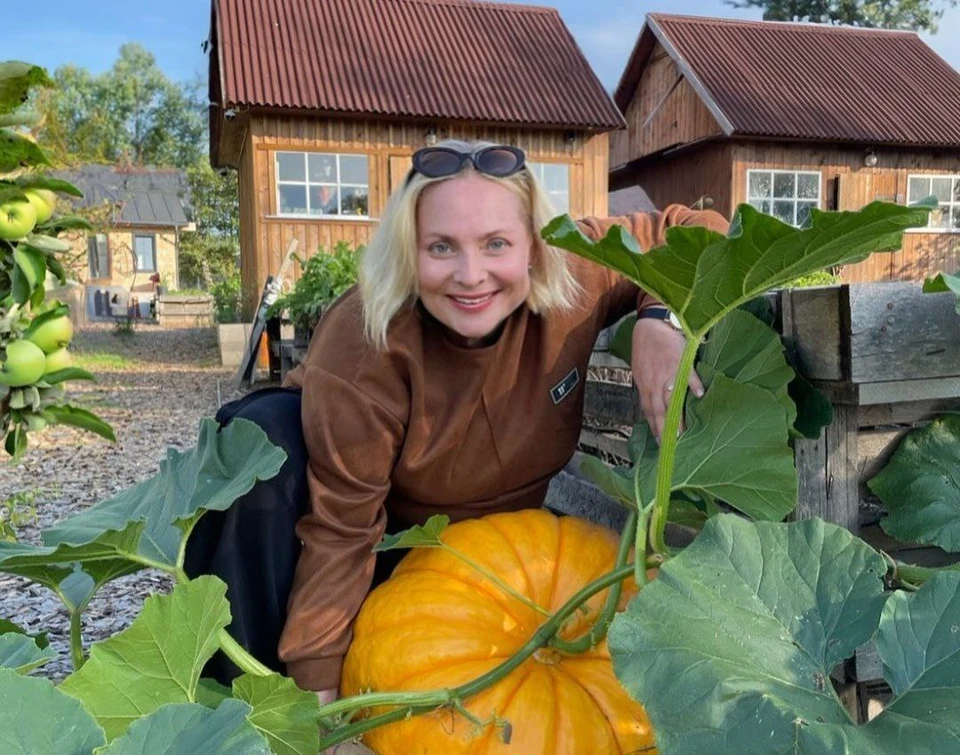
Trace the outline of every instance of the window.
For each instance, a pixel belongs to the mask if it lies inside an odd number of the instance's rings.
[[[772,215],[785,223],[795,226],[803,225],[810,216],[810,209],[820,207],[821,199],[821,173],[810,171],[747,170],[747,202],[761,212]]]
[[[368,159],[366,155],[348,154],[276,152],[277,202],[278,214],[289,216],[313,216],[328,217],[332,216],[369,217],[368,195],[369,189]]]
[[[536,163],[528,162],[527,165],[543,186],[552,205],[558,213],[569,213],[569,165],[560,163]]]
[[[110,278],[107,235],[103,234],[96,234],[88,237],[88,277],[92,279]]]
[[[137,266],[137,271],[142,272],[146,271],[155,272],[156,268],[155,239],[155,235],[144,235],[134,234],[134,250]]]
[[[938,209],[932,212],[929,217],[928,227],[942,231],[960,232],[960,175],[908,175],[908,181],[907,204],[913,204],[926,197],[933,196],[939,201]]]

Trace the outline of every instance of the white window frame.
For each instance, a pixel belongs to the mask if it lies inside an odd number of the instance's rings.
[[[545,193],[556,211],[562,213],[570,213],[570,163],[560,162],[526,161],[526,165],[539,181]],[[566,169],[567,177],[567,185],[564,194],[566,198],[566,208],[556,206],[553,197],[561,192],[549,191],[546,186],[544,179],[544,168],[547,166],[558,166]]]
[[[796,195],[797,178],[801,175],[813,175],[817,177],[817,186],[816,209],[822,209],[823,195],[823,180],[821,171],[803,170],[789,170],[759,168],[746,170],[746,183],[745,190],[746,202],[759,209],[754,202],[767,201],[771,202],[769,214],[775,217],[772,205],[773,201],[793,201],[793,227],[800,227],[797,221],[798,209],[797,204],[806,204],[814,202],[813,198],[801,198]],[[766,197],[752,196],[750,192],[751,182],[751,176],[756,173],[765,173],[770,175],[770,194]],[[775,197],[773,192],[777,174],[781,175],[785,174],[794,175],[794,197]]]
[[[912,228],[907,230],[914,233],[940,233],[955,234],[960,233],[960,174],[913,173],[907,176],[906,204],[911,205],[928,196],[932,195],[932,188],[931,179],[951,179],[951,200],[939,202],[939,210],[947,216],[948,225],[945,227],[933,225],[934,213],[930,213],[927,226],[920,228]],[[921,196],[912,196],[910,192],[911,184],[913,179],[924,179],[928,181],[929,190]]]
[[[158,272],[159,268],[157,241],[157,234],[134,232],[132,235],[133,248],[133,252],[137,267],[137,272]],[[140,260],[137,248],[137,238],[149,239],[152,247],[152,258],[153,266],[149,268],[140,266]]]
[[[368,221],[372,219],[370,213],[370,164],[371,156],[365,153],[342,152],[344,153],[311,151],[306,152],[294,150],[276,150],[273,157],[275,181],[276,217],[314,220],[331,219],[343,221]],[[338,201],[336,213],[317,214],[305,213],[284,213],[281,209],[280,188],[284,185],[305,187],[308,212],[310,208],[311,187],[325,185],[336,185]],[[309,177],[309,166],[308,159],[309,155],[324,155],[334,157],[336,162],[336,183],[310,182]],[[340,182],[340,157],[364,157],[367,161],[367,184],[345,183]],[[367,215],[350,215],[340,214],[342,188],[364,188],[367,193]],[[279,160],[281,155],[301,155],[304,162],[304,181],[280,180]]]

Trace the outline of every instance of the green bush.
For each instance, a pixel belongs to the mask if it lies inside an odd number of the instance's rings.
[[[209,293],[214,297],[215,318],[218,323],[234,323],[241,322],[242,299],[241,286],[241,278],[239,272],[235,272],[211,285]]]
[[[284,311],[295,326],[310,331],[317,323],[324,309],[357,281],[359,260],[363,247],[354,249],[347,242],[339,241],[330,253],[321,247],[307,260],[295,257],[301,268],[301,276],[296,282],[292,290],[277,299],[268,312],[268,316],[272,317]]]
[[[841,283],[840,276],[826,270],[820,270],[800,277],[783,287],[785,288],[797,288],[834,285]]]

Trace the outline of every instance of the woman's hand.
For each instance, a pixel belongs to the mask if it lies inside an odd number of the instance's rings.
[[[665,422],[667,409],[672,392],[677,369],[685,347],[685,336],[671,325],[661,320],[646,318],[637,320],[632,337],[632,373],[639,392],[642,411],[659,444]],[[703,385],[695,371],[691,370],[688,385],[697,397],[703,396]]]

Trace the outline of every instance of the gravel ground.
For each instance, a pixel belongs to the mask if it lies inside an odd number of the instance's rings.
[[[33,520],[16,528],[20,541],[40,543],[39,530],[130,487],[156,473],[169,445],[183,450],[195,445],[199,420],[216,412],[219,396],[224,402],[239,395],[231,391],[235,370],[221,367],[215,330],[209,329],[162,330],[157,326],[139,325],[132,336],[115,336],[112,325],[91,325],[77,333],[72,349],[98,378],[98,383],[71,382],[67,401],[94,412],[113,426],[117,439],[116,445],[89,433],[62,426],[51,427],[38,436],[31,435],[29,452],[15,465],[0,462],[0,516],[10,519],[3,501],[18,500],[17,512]],[[58,681],[72,670],[69,654],[69,619],[59,600],[50,591],[20,578],[0,574],[0,618],[9,619],[33,633],[46,630],[59,658],[36,672]],[[128,625],[140,611],[143,600],[153,592],[169,590],[170,580],[161,572],[145,571],[112,582],[99,591],[84,614],[84,644],[111,636]],[[35,505],[35,519],[29,509]]]

